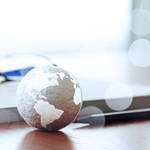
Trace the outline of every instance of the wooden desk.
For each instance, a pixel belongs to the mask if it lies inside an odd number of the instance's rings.
[[[0,149],[3,150],[150,150],[150,120],[146,120],[144,121],[139,121],[127,123],[112,124],[104,127],[97,126],[95,127],[83,127],[86,125],[76,123],[72,124],[65,128],[60,131],[51,133],[37,130],[28,126],[23,122],[6,124],[0,124]]]

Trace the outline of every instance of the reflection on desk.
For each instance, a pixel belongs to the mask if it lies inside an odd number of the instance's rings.
[[[119,123],[115,123],[103,126],[87,126],[87,124],[81,124],[75,123],[68,126],[60,131],[56,132],[47,132],[35,129],[28,126],[23,122],[6,124],[0,124],[0,141],[1,149],[10,150],[67,150],[101,150],[99,149],[106,150],[142,150],[140,149],[146,150],[150,150],[150,142],[149,144],[150,136],[150,121],[145,119],[144,121],[140,121]]]

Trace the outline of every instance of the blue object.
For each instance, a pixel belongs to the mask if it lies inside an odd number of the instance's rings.
[[[27,68],[23,68],[9,71],[5,72],[3,72],[5,75],[9,77],[10,76],[23,76],[27,74],[25,73],[27,73],[35,67],[25,67]]]

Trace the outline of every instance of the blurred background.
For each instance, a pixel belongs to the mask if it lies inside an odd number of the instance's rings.
[[[127,51],[130,42],[132,37],[130,31],[131,18],[130,17],[133,4],[132,0],[115,0],[111,1],[97,0],[80,0],[74,1],[66,0],[62,1],[58,0],[54,1],[39,0],[23,1],[13,1],[7,0],[4,2],[0,1],[0,55],[3,56],[18,54],[31,54],[47,56],[60,65],[63,65],[67,69],[76,74],[91,77],[95,76],[95,67],[97,70],[109,67],[110,64],[108,64],[109,56],[101,56],[111,51],[114,53],[119,51],[123,52]],[[97,75],[98,78],[109,76],[110,71],[100,71],[102,75]]]
[[[150,94],[150,82],[149,78],[150,74],[150,26],[150,0],[89,0],[54,0],[28,0],[24,1],[16,0],[6,0],[4,1],[0,1],[0,71],[3,72],[15,69],[42,63],[44,58],[72,72],[81,82],[85,94],[90,92],[84,83],[88,80],[88,86],[95,87],[92,96],[100,93],[100,97],[104,97],[105,93],[104,89],[105,85],[114,83],[120,84],[124,84],[131,87],[131,90],[135,91],[134,95],[141,95]],[[117,88],[112,88],[118,90],[111,92],[119,94],[118,88],[122,87],[124,92],[124,86],[117,86]],[[95,85],[99,82],[102,86]],[[42,57],[42,59],[38,59],[37,57]]]
[[[4,2],[0,1],[0,46],[1,54],[5,55],[7,53],[30,53],[47,54],[60,53],[64,54],[67,53],[88,52],[92,52],[104,50],[110,50],[127,49],[130,39],[129,26],[131,21],[129,17],[131,13],[131,9],[133,5],[132,0],[115,0],[111,1],[97,0],[79,0],[75,1],[71,0],[62,0],[51,1],[45,0],[43,1],[39,0],[23,1],[15,0],[13,1],[7,0]]]

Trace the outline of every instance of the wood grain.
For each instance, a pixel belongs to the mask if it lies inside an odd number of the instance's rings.
[[[23,122],[4,124],[0,124],[0,149],[3,150],[150,150],[150,123],[149,119],[144,121],[139,121],[127,123],[120,123],[107,125],[103,127],[101,126],[88,126],[84,124],[75,123],[71,124],[65,128],[60,131],[56,132],[47,132],[35,129],[28,126]]]

